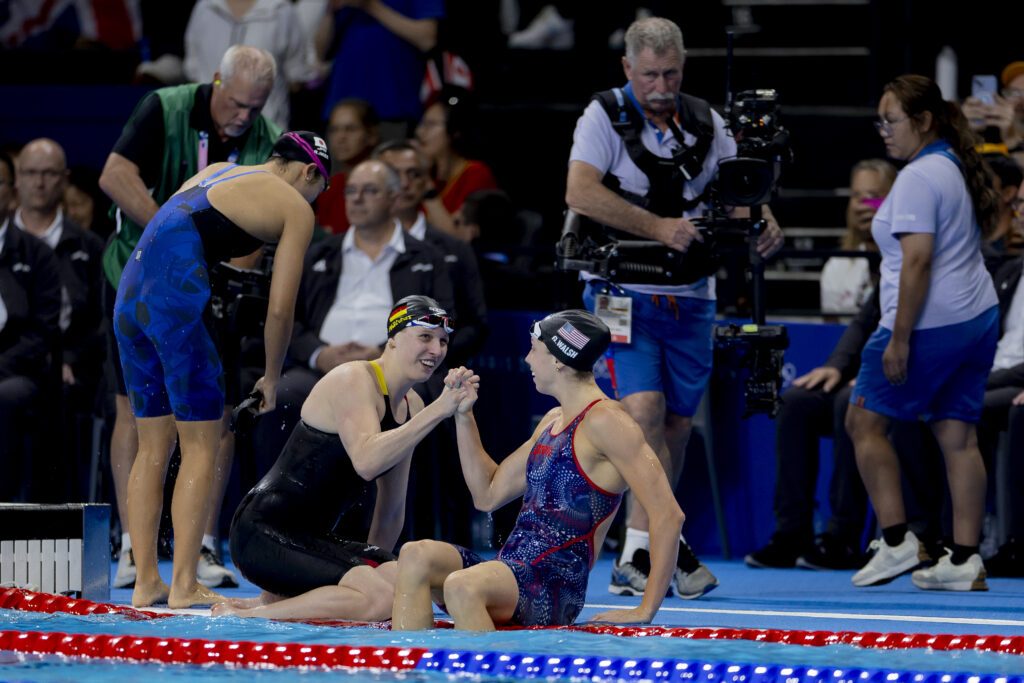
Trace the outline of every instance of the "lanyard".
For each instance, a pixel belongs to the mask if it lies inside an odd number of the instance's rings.
[[[202,171],[209,165],[209,133],[206,131],[201,131],[198,133],[199,137],[197,155],[198,156],[197,171]],[[239,150],[236,148],[231,151],[227,158],[227,162],[232,163],[237,163],[239,156]]]

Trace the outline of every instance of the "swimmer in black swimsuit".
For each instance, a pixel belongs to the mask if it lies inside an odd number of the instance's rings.
[[[595,382],[591,369],[611,341],[608,326],[587,311],[562,311],[533,324],[530,353],[525,357],[539,392],[555,397],[560,405],[542,419],[530,439],[497,465],[484,450],[471,409],[478,395],[474,384],[456,414],[457,438],[463,473],[478,510],[491,511],[522,495],[524,500],[515,527],[494,561],[486,561],[463,548],[438,541],[415,541],[402,546],[398,565],[392,626],[394,630],[424,629],[433,626],[432,597],[445,606],[459,629],[493,630],[496,624],[512,623],[525,626],[565,625],[574,622],[584,604],[588,575],[624,491],[629,487],[650,518],[651,568],[647,589],[638,607],[599,613],[594,620],[634,623],[652,621],[672,580],[682,517],[664,471],[637,424],[618,402],[608,399]]]
[[[265,590],[258,599],[232,601],[216,607],[213,613],[276,618],[324,618],[378,621],[390,617],[396,568],[392,552],[404,523],[410,460],[414,448],[440,421],[452,415],[479,380],[464,369],[438,399],[426,407],[411,387],[428,379],[446,355],[450,329],[448,314],[430,297],[410,295],[397,303],[389,316],[387,345],[379,361],[350,361],[329,372],[315,386],[301,408],[301,419],[273,468],[242,501],[233,519],[230,540],[232,558],[245,577]],[[367,542],[355,541],[334,529],[340,517],[360,501],[374,483],[378,492]]]

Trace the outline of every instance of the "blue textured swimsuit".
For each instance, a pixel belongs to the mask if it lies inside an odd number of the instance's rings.
[[[196,186],[172,196],[148,224],[122,274],[114,309],[114,329],[129,398],[136,417],[157,417],[173,413],[178,420],[221,420],[225,400],[223,371],[220,356],[204,319],[210,296],[208,265],[254,252],[263,242],[242,230],[209,204],[208,190],[216,184],[261,171],[253,170],[225,178],[219,177],[237,167],[232,164],[207,177]]]
[[[575,620],[584,605],[589,573],[595,558],[594,535],[599,526],[617,509],[623,495],[606,492],[589,479],[580,466],[574,450],[574,434],[587,413],[598,401],[590,404],[558,434],[552,434],[550,425],[539,437],[529,455],[526,474],[527,484],[522,507],[515,526],[496,559],[509,567],[518,582],[519,597],[512,621],[525,626],[570,624]],[[459,548],[466,567],[483,561],[472,552]]]

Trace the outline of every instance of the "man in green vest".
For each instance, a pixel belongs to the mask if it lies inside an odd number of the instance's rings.
[[[141,99],[106,162],[98,183],[114,203],[112,214],[118,227],[103,253],[103,269],[107,282],[105,307],[110,320],[121,272],[145,228],[161,206],[185,181],[210,164],[227,161],[247,165],[265,162],[281,130],[260,114],[270,92],[277,72],[274,58],[265,50],[236,44],[227,50],[211,83],[183,85],[159,89]],[[127,483],[139,444],[121,370],[116,344],[109,333],[108,374],[110,385],[116,388],[116,416],[111,439],[111,464],[122,528],[126,530]],[[211,488],[212,502],[197,573],[200,581],[210,587],[238,586],[236,577],[221,563],[217,537],[221,502],[229,472],[234,445],[231,433],[225,428],[215,470],[217,479]],[[114,584],[115,588],[133,586],[136,574],[128,533],[122,533],[122,549]]]

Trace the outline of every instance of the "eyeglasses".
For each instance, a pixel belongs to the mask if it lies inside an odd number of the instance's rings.
[[[909,119],[909,115],[902,118],[894,120],[888,120],[884,118],[880,118],[872,123],[874,127],[881,135],[888,137],[893,134],[893,126]]]
[[[1002,97],[1007,100],[1024,99],[1024,89],[1018,88],[1004,88],[1001,92]]]
[[[23,168],[18,170],[18,175],[28,180],[36,178],[40,178],[48,182],[52,182],[62,177],[63,173],[62,171],[53,169],[25,169]]]
[[[423,327],[429,329],[434,329],[443,328],[446,333],[450,335],[455,331],[451,324],[451,319],[447,316],[443,316],[428,314],[414,319],[409,322],[409,325]]]

